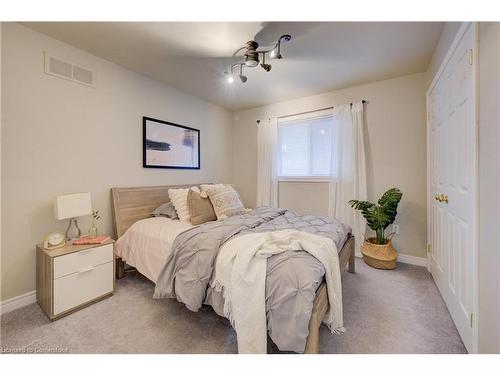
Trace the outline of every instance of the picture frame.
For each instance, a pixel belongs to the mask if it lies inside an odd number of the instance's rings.
[[[184,169],[200,169],[200,130],[182,125],[149,117],[143,116],[143,168]]]

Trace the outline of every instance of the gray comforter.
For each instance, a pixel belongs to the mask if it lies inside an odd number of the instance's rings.
[[[230,239],[244,234],[289,229],[304,231],[328,237],[334,241],[339,252],[351,228],[334,219],[309,215],[300,215],[288,210],[261,207],[244,214],[217,221],[206,223],[188,230],[178,235],[173,243],[172,250],[158,278],[153,298],[176,298],[192,311],[198,311],[203,303],[210,304],[219,315],[223,315],[223,300],[221,294],[210,287],[214,267],[219,248]],[[308,253],[303,251],[297,252],[289,251],[268,258],[266,282],[266,309],[269,335],[281,351],[304,352],[308,332],[308,325],[316,291],[322,280],[325,272],[322,264]]]

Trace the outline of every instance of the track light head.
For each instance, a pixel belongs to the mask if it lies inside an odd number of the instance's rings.
[[[270,71],[272,67],[271,64],[263,63],[262,62],[261,67],[267,72],[269,72]]]
[[[273,51],[275,52],[274,57],[276,59],[282,59],[281,48],[281,42],[279,41],[275,50]]]
[[[243,64],[240,64],[239,78],[243,84],[244,83],[247,81],[247,77],[243,75]]]
[[[245,65],[249,67],[256,67],[259,63],[259,59],[258,52],[256,51],[258,47],[258,43],[254,41],[250,41],[246,43],[246,47],[247,49],[245,53]]]
[[[249,67],[256,67],[259,63],[258,54],[256,53],[252,53],[248,55],[247,55],[245,59],[245,65]]]

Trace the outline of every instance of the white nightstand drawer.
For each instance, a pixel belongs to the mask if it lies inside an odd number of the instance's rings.
[[[89,267],[78,272],[54,280],[54,315],[58,314],[89,301],[109,293],[113,292],[113,261],[93,267]]]
[[[90,267],[94,267],[113,260],[113,243],[104,245],[76,252],[71,254],[60,256],[54,258],[54,279],[87,269]]]

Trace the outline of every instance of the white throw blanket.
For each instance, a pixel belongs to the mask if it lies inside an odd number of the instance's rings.
[[[338,254],[335,243],[330,239],[315,234],[289,229],[280,231],[248,234],[232,239],[222,246],[217,257],[215,269],[215,277],[212,285],[217,291],[222,291],[224,299],[224,314],[230,321],[237,333],[238,349],[239,353],[251,353],[255,354],[267,352],[267,330],[265,304],[265,293],[267,262],[268,257],[286,251],[295,251],[304,250],[320,261],[324,265],[329,304],[329,308],[323,321],[328,326],[332,332],[339,333],[344,331],[343,325],[341,284]]]

